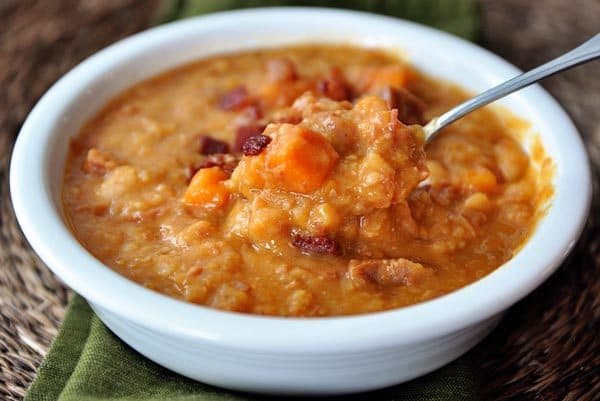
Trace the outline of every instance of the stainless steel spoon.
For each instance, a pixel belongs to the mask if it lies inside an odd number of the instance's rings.
[[[544,78],[559,72],[600,57],[600,34],[597,34],[579,46],[568,52],[530,71],[517,76],[474,97],[462,103],[443,114],[433,119],[423,127],[426,143],[430,142],[443,128],[467,114],[496,100],[532,84]]]

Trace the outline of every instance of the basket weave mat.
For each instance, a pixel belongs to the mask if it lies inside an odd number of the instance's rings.
[[[69,293],[29,248],[18,227],[11,208],[8,189],[8,159],[16,134],[26,115],[40,95],[62,74],[90,54],[118,39],[149,26],[157,10],[154,1],[128,0],[58,0],[54,1],[4,0],[0,2],[0,147],[0,400],[21,400],[53,338],[63,315]],[[596,174],[594,203],[587,231],[569,261],[542,286],[510,310],[498,329],[473,351],[481,366],[484,390],[490,400],[599,400],[600,389],[600,236],[598,176],[600,164],[600,69],[596,62],[545,81],[545,85],[566,108],[576,122],[587,144]],[[487,47],[523,68],[532,67],[566,50],[599,31],[600,0],[546,0],[533,2],[526,0],[482,0],[482,42]]]

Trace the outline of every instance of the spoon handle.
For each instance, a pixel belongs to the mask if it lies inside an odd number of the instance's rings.
[[[559,72],[600,57],[600,34],[597,34],[579,46],[564,54],[554,59],[527,72],[517,76],[499,85],[489,89],[474,97],[469,100],[462,103],[438,117],[431,120],[424,128],[426,141],[428,142],[433,139],[441,129],[474,110],[549,76]]]

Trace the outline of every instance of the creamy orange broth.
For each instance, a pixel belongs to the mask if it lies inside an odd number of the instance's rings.
[[[219,56],[183,67],[133,86],[107,105],[72,142],[65,173],[63,195],[65,209],[76,237],[94,256],[123,275],[147,287],[181,299],[221,309],[258,314],[293,316],[322,316],[356,314],[405,306],[443,295],[483,277],[511,258],[531,233],[538,213],[541,191],[535,170],[515,137],[516,118],[481,109],[450,126],[424,150],[420,131],[410,124],[422,124],[468,96],[458,87],[431,79],[386,52],[343,46],[312,45]]]

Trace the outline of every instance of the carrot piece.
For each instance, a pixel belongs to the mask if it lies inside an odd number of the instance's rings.
[[[338,159],[339,155],[328,141],[321,135],[303,127],[285,124],[284,123],[270,145],[266,148],[265,165],[272,178],[271,183],[288,191],[303,193],[313,192],[321,186]]]
[[[297,79],[297,80],[282,82],[270,82],[265,84],[260,91],[260,100],[262,104],[268,107],[282,107],[291,105],[294,101],[297,98],[305,92],[311,90],[311,84],[308,80]]]
[[[394,66],[384,67],[379,69],[374,72],[369,87],[371,90],[388,86],[396,88],[405,88],[411,79],[412,77],[412,73],[408,67],[396,65]]]
[[[212,167],[198,170],[193,177],[183,197],[185,204],[192,206],[203,206],[209,208],[216,208],[224,206],[229,201],[229,193],[224,185],[224,181],[228,179],[228,175],[218,167]]]

